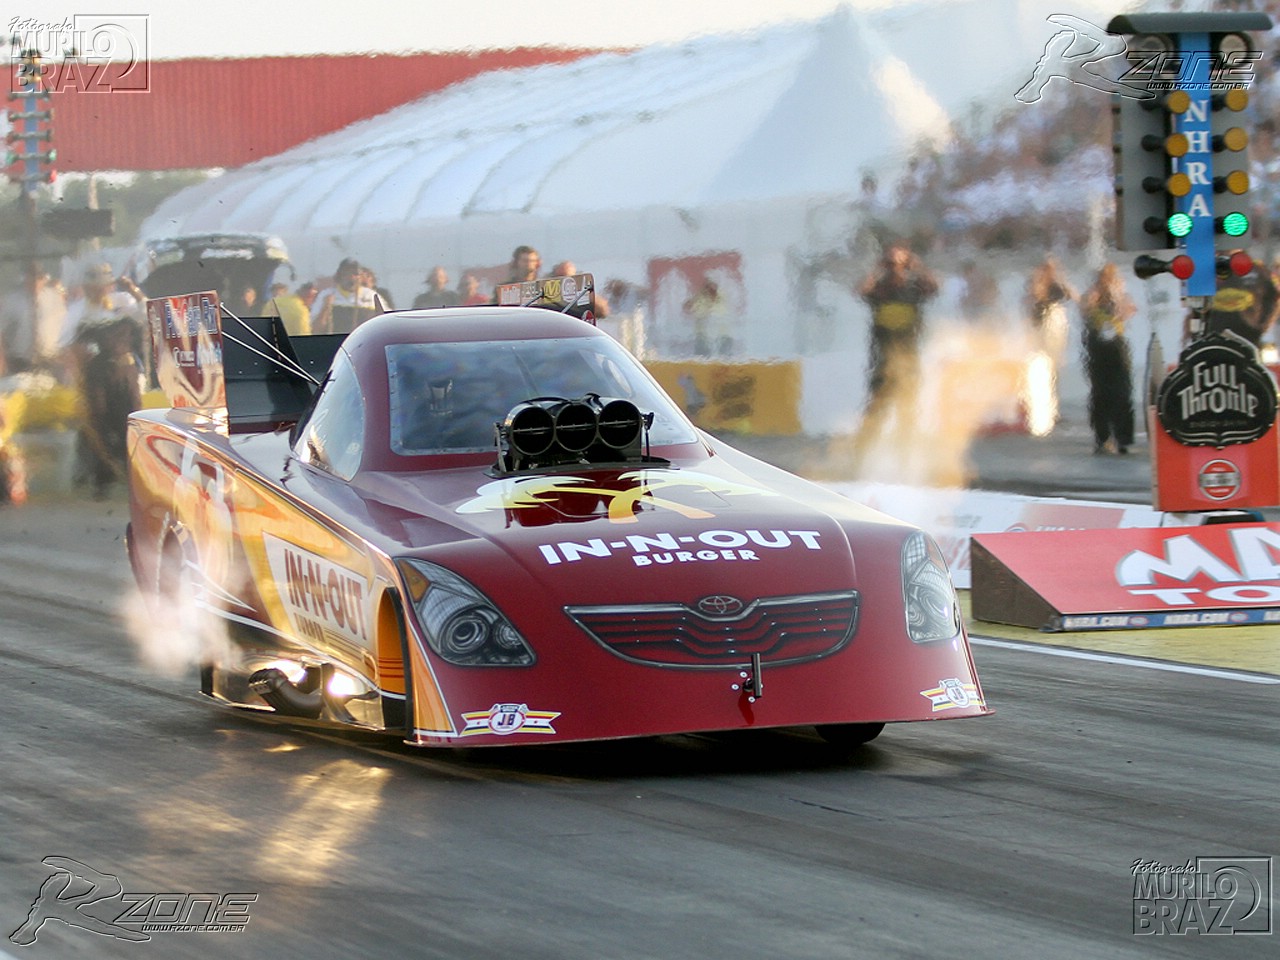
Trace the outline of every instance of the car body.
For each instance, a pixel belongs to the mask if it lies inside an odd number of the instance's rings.
[[[141,410],[130,418],[130,559],[140,588],[162,609],[190,601],[227,634],[218,654],[202,653],[201,690],[225,703],[312,721],[384,731],[423,746],[518,744],[809,725],[836,741],[863,742],[887,723],[988,714],[945,562],[926,534],[737,451],[696,429],[630,353],[590,324],[553,310],[495,306],[408,312],[379,316],[345,337],[286,339],[277,321],[254,321],[293,371],[263,373],[225,343],[226,408]],[[329,368],[314,395],[297,375]]]

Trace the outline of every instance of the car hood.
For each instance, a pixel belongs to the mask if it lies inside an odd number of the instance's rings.
[[[850,589],[858,583],[849,530],[871,518],[894,524],[876,514],[859,515],[860,507],[778,471],[764,481],[717,457],[688,468],[648,466],[496,478],[474,469],[411,474],[380,474],[361,483],[371,517],[380,517],[379,527],[394,540],[388,552],[431,560],[497,590],[521,572],[574,602],[605,602],[624,593],[634,597],[698,598],[726,585],[757,596]]]

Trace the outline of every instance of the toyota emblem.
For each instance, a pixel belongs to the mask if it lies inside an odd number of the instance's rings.
[[[714,595],[700,599],[696,605],[699,611],[709,616],[718,617],[724,617],[739,613],[744,607],[743,602],[735,597],[724,595]]]

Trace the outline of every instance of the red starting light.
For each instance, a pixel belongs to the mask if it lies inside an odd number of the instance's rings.
[[[1146,279],[1165,273],[1170,273],[1182,281],[1187,279],[1195,272],[1195,264],[1192,258],[1186,255],[1178,255],[1169,260],[1165,260],[1147,255],[1141,255],[1134,260],[1134,272],[1139,278]]]
[[[1254,263],[1250,255],[1242,251],[1234,251],[1227,259],[1227,266],[1231,272],[1237,276],[1245,276],[1253,269]]]

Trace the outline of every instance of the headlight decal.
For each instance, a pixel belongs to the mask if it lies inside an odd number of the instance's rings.
[[[904,543],[902,553],[902,576],[904,605],[908,635],[913,642],[920,643],[951,639],[960,633],[961,625],[960,607],[943,556],[934,541],[922,532],[916,531],[910,535]]]
[[[531,647],[493,602],[466,580],[444,567],[420,559],[402,558],[396,561],[418,622],[432,650],[447,662],[461,666],[531,666],[536,659]]]

